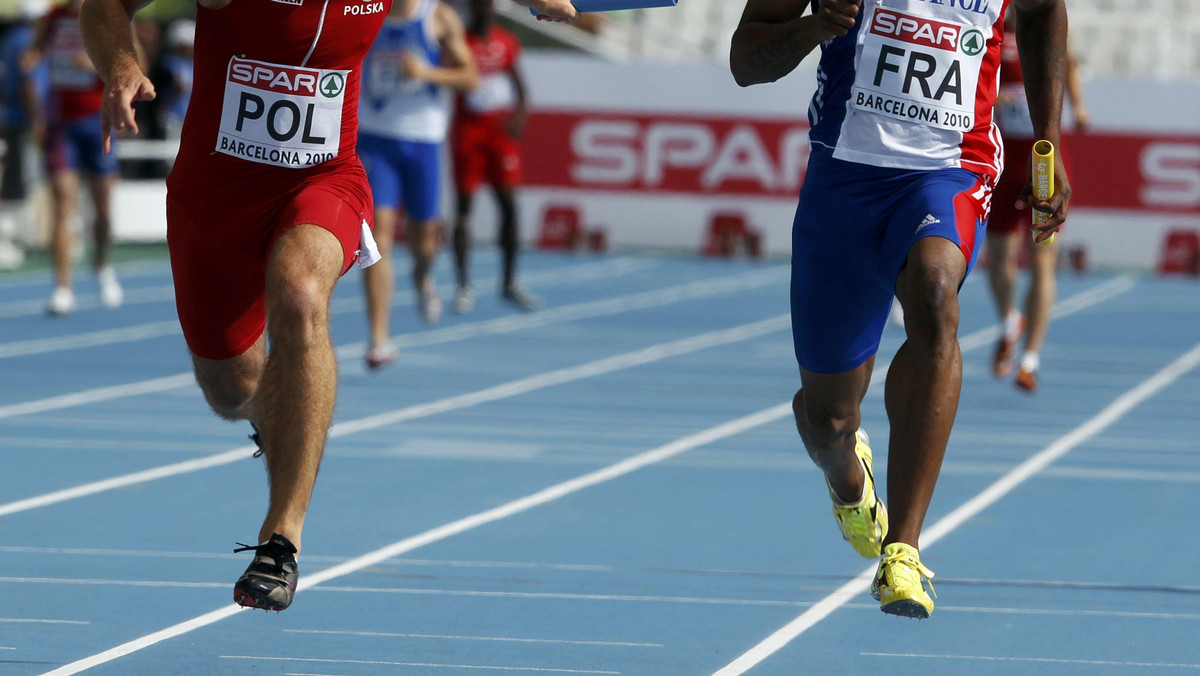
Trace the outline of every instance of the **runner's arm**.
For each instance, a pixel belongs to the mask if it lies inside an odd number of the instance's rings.
[[[569,0],[513,0],[518,4],[531,8],[539,14],[539,20],[563,21],[574,23],[578,22],[580,14]]]
[[[1071,103],[1076,131],[1084,132],[1090,127],[1091,121],[1084,100],[1083,90],[1078,60],[1073,52],[1068,52],[1066,94]]]
[[[1061,120],[1064,89],[1066,83],[1068,55],[1067,32],[1068,23],[1065,3],[1061,0],[1014,0],[1014,8],[1017,13],[1016,34],[1027,98],[1036,138],[1048,140],[1056,146],[1060,145]],[[1062,160],[1062,152],[1056,152],[1055,192],[1049,200],[1037,200],[1032,197],[1032,184],[1029,180],[1017,203],[1019,209],[1030,203],[1033,209],[1053,214],[1049,220],[1035,228],[1038,242],[1044,241],[1060,229],[1066,219],[1071,193],[1071,188]]]
[[[735,79],[742,87],[775,81],[789,74],[810,53],[823,42],[845,34],[854,26],[862,0],[822,0],[815,14],[804,15],[808,0],[747,0],[739,25],[733,36],[730,57],[730,67]]]
[[[49,41],[51,24],[48,15],[38,20],[35,30],[35,34],[31,45],[21,54],[21,67],[27,73],[32,72],[41,62],[44,57]]]
[[[444,66],[431,66],[415,59],[405,61],[406,77],[461,91],[468,91],[478,86],[478,72],[466,40],[464,27],[457,13],[446,4],[439,2],[435,8],[435,16],[438,38],[441,45]]]
[[[514,88],[516,99],[512,118],[509,123],[510,134],[515,138],[521,135],[528,117],[528,109],[527,88],[515,59],[508,73]]]
[[[20,61],[23,78],[21,89],[22,98],[30,119],[31,128],[36,142],[39,146],[44,142],[47,122],[35,76],[36,70],[42,66],[49,40],[50,30],[50,19],[44,16],[38,23],[32,45],[22,53]]]
[[[99,75],[105,84],[102,118],[105,153],[111,150],[111,129],[129,129],[136,134],[138,130],[132,105],[133,101],[154,99],[154,87],[139,66],[131,25],[133,15],[151,0],[89,0],[83,4],[80,19],[85,45]]]

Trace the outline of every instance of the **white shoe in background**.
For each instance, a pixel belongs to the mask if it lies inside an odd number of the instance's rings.
[[[71,288],[65,287],[56,287],[49,300],[46,307],[46,313],[57,316],[61,316],[70,314],[75,310],[76,304],[76,298]]]
[[[471,286],[461,286],[457,291],[453,305],[454,313],[461,314],[466,314],[473,310],[475,303],[475,295]]]
[[[100,292],[100,299],[103,306],[109,308],[115,308],[122,305],[124,297],[123,290],[117,279],[114,269],[110,266],[105,266],[98,271],[97,276]]]
[[[419,313],[426,322],[431,325],[437,324],[440,320],[442,313],[442,300],[435,287],[430,283],[426,291],[417,291],[417,304]]]

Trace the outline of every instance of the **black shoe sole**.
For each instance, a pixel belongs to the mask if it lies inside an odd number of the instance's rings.
[[[898,601],[881,606],[881,611],[886,614],[923,620],[930,618],[930,612],[921,605],[911,601]]]
[[[235,587],[234,594],[234,600],[237,605],[247,608],[278,612],[284,610],[290,606],[290,603],[286,604],[279,604],[265,599],[261,599],[241,588]]]

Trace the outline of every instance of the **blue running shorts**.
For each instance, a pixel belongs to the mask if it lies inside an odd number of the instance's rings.
[[[791,307],[795,353],[800,367],[816,373],[833,374],[854,370],[876,354],[894,296],[896,281],[914,244],[923,237],[940,236],[955,243],[962,251],[971,272],[987,225],[992,180],[959,168],[921,171],[878,167],[834,159],[829,149],[813,148],[793,225]]]
[[[113,143],[114,152],[105,155],[103,148],[103,133],[100,113],[68,122],[54,122],[48,127],[45,143],[46,160],[48,168],[51,172],[78,171],[90,176],[104,176],[116,174],[118,168],[118,160],[115,151],[117,140],[114,134]]]
[[[404,208],[411,221],[428,221],[438,216],[441,184],[441,144],[435,143],[409,141],[361,133],[358,140],[357,151],[364,166],[373,194],[376,208]]]

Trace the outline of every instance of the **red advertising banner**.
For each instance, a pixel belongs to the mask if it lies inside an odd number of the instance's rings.
[[[773,197],[794,200],[803,179],[808,154],[807,121],[800,119],[758,118],[553,110],[534,111],[524,141],[526,184],[535,187],[567,188],[594,191]],[[1142,210],[1170,213],[1200,213],[1200,136],[1104,134],[1069,134],[1062,142],[1070,166],[1075,207]],[[1016,158],[1009,158],[1010,170],[1019,171]]]

